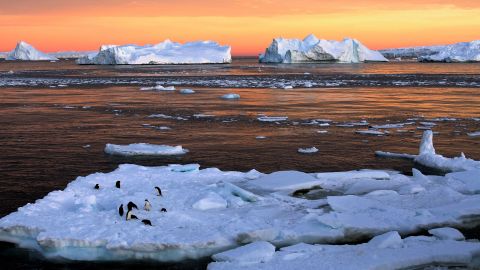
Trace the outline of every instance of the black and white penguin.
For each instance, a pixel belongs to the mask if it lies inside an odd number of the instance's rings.
[[[159,211],[163,212],[167,212],[166,208],[161,208],[161,210]]]
[[[134,208],[138,210],[138,208],[136,204],[130,201],[127,205],[127,210],[129,211],[133,209]]]
[[[121,204],[118,210],[120,216],[123,216],[124,213],[123,204]]]
[[[100,189],[99,184],[97,184],[93,187],[96,189],[99,189],[99,187]]]
[[[145,199],[144,210],[149,211],[151,210],[151,205],[149,201],[147,200],[149,199]]]
[[[157,196],[163,196],[162,193],[161,189],[159,187],[155,187],[155,188],[157,191]]]
[[[137,216],[133,215],[132,212],[132,211],[128,210],[130,211],[127,211],[126,218],[127,221],[133,219],[138,219]]]
[[[145,225],[152,226],[151,221],[147,219],[143,219],[141,222]]]
[[[120,181],[116,181],[116,185],[115,183],[116,188],[120,188]]]

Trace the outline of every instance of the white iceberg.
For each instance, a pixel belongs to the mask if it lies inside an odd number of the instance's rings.
[[[108,65],[129,64],[133,65],[152,64],[200,64],[223,63],[231,63],[231,50],[230,46],[222,46],[215,42],[211,41],[203,41],[191,42],[183,44],[173,42],[169,40],[165,41],[155,45],[147,45],[143,46],[131,45],[124,45],[120,46],[112,45],[102,45],[99,52],[77,59],[77,64],[91,64]]]
[[[158,145],[143,143],[134,143],[136,144],[122,145],[110,144],[106,144],[104,151],[108,154],[114,155],[129,156],[138,156],[142,155],[147,156],[160,156],[179,155],[183,155],[189,151],[181,146]]]
[[[376,61],[385,62],[389,61],[380,53],[369,49],[357,40],[353,39],[347,38],[342,41],[332,41],[317,38],[312,34],[302,40],[296,39],[275,38],[266,50],[264,54],[260,55],[259,61],[265,63],[298,63],[321,62],[359,63],[361,62]]]
[[[390,58],[399,57],[412,58],[416,58],[420,61],[427,62],[476,62],[480,61],[480,39],[468,42],[462,42],[448,45],[426,46],[394,49],[380,50],[383,54]]]
[[[429,266],[445,266],[446,270],[450,266],[456,266],[461,268],[476,269],[480,266],[478,255],[480,251],[480,242],[473,242],[438,239],[434,237],[420,236],[408,237],[402,240],[397,232],[391,232],[378,236],[367,243],[354,245],[312,245],[301,243],[296,245],[285,247],[268,256],[267,260],[252,261],[242,257],[236,260],[221,260],[216,254],[212,258],[216,261],[209,264],[208,270],[250,270],[273,270],[296,269],[317,270],[330,269],[355,270],[359,269],[366,270],[373,270],[382,269],[386,270],[405,269],[430,269]],[[238,248],[229,252],[233,254],[245,254]],[[258,254],[264,254],[263,250],[259,246]]]
[[[6,60],[11,60],[38,61],[50,61],[59,60],[55,57],[39,51],[29,44],[25,42],[21,41],[15,46],[17,47],[6,56]]]

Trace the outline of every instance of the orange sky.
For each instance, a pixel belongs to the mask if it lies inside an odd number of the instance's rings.
[[[12,50],[18,40],[27,41],[42,51],[79,50],[95,50],[102,44],[120,44],[133,43],[138,44],[157,43],[167,38],[180,42],[209,39],[232,46],[232,54],[237,55],[255,55],[262,52],[275,36],[302,38],[312,32],[319,38],[340,39],[347,37],[357,38],[369,47],[374,49],[409,46],[452,43],[480,39],[480,0],[408,0],[396,1],[374,0],[298,0],[294,1],[254,0],[16,0],[0,0],[0,51]]]

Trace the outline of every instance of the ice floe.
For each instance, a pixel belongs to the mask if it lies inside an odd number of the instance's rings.
[[[467,133],[468,136],[473,137],[479,137],[480,135],[480,131],[475,131],[477,132],[471,132]]]
[[[369,49],[357,40],[353,39],[347,38],[342,41],[334,41],[319,39],[312,34],[302,40],[296,39],[275,38],[266,50],[264,54],[260,55],[259,61],[265,63],[296,63],[321,62],[360,63],[358,62],[375,61],[385,62],[389,61],[380,53]]]
[[[356,130],[355,133],[365,135],[372,135],[381,136],[387,134],[387,133],[377,130],[371,129],[368,129],[364,130]]]
[[[165,87],[161,85],[155,85],[157,86],[147,87],[141,87],[140,90],[143,91],[153,91],[151,90],[160,91],[174,91],[175,89],[175,87],[173,86],[169,86]]]
[[[35,61],[39,61],[44,60],[48,61],[55,60],[59,60],[55,57],[39,51],[29,44],[23,41],[19,41],[14,50],[7,54],[6,59],[7,60],[14,60]]]
[[[224,99],[229,100],[233,100],[240,99],[240,95],[239,94],[231,93],[227,93],[229,94],[222,95],[221,98]]]
[[[222,46],[215,42],[211,41],[203,41],[191,42],[183,44],[173,42],[168,40],[155,45],[147,45],[143,46],[131,45],[124,45],[120,46],[112,45],[102,45],[98,53],[94,53],[76,60],[78,64],[95,64],[104,65],[127,64],[135,65],[142,64],[199,64],[222,63],[231,63],[231,48],[228,46]]]
[[[178,92],[181,94],[194,94],[195,92],[194,90],[190,89],[182,89]]]
[[[256,120],[263,122],[274,122],[287,121],[288,119],[288,117],[286,116],[261,116],[256,118],[258,119]]]
[[[104,149],[105,153],[113,155],[130,156],[137,156],[141,155],[148,156],[160,156],[179,155],[183,155],[189,151],[181,146],[177,146],[159,145],[144,143],[136,143],[134,144],[125,145],[107,144]]]
[[[297,151],[302,154],[311,154],[315,153],[319,151],[316,147],[312,146],[314,147],[304,148],[299,148]]]

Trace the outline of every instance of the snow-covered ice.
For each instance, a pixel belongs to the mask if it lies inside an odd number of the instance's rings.
[[[225,94],[221,96],[222,99],[231,100],[240,99],[240,95],[235,93],[227,93],[229,94]]]
[[[355,39],[346,38],[342,41],[332,41],[323,39],[319,39],[312,34],[310,34],[302,40],[296,39],[275,38],[266,50],[264,54],[260,55],[259,61],[265,63],[296,63],[321,62],[360,63],[358,62],[376,61],[385,62],[389,61],[378,51],[371,50]]]
[[[21,41],[15,46],[17,47],[6,56],[6,60],[13,60],[36,61],[42,61],[40,60],[46,61],[59,60],[55,57],[39,51],[29,44],[23,41]]]
[[[236,260],[219,260],[215,254],[212,258],[216,261],[208,265],[208,270],[233,270],[240,269],[244,270],[253,269],[273,270],[296,269],[313,269],[318,270],[327,269],[358,270],[356,269],[368,270],[381,269],[385,270],[404,269],[423,269],[427,267],[436,265],[470,267],[469,269],[475,269],[480,266],[478,255],[480,251],[480,242],[473,242],[437,239],[436,237],[419,236],[409,237],[402,239],[398,233],[394,231],[373,238],[370,242],[356,245],[312,245],[301,243],[296,245],[285,247],[277,251],[265,260],[261,260],[257,262],[249,262],[248,257]],[[235,254],[252,254],[253,250],[243,251],[239,248],[229,251]],[[263,254],[262,247],[258,247],[258,253]]]
[[[247,263],[245,264],[254,263],[258,263],[265,262],[271,259],[275,252],[275,246],[265,241],[257,241],[237,248],[220,253],[213,255],[212,257],[215,261],[220,262],[230,262]]]
[[[127,64],[137,65],[148,64],[199,64],[222,63],[231,63],[231,50],[230,46],[222,46],[215,42],[211,41],[199,41],[182,44],[168,40],[155,45],[147,45],[143,46],[131,45],[124,45],[120,46],[112,45],[102,45],[98,53],[94,53],[76,60],[78,64],[97,64],[104,65]]]
[[[113,155],[130,156],[146,155],[151,156],[160,156],[179,155],[183,155],[189,151],[181,146],[177,146],[159,145],[143,143],[136,143],[134,144],[125,145],[107,144],[105,147],[105,153]]]

